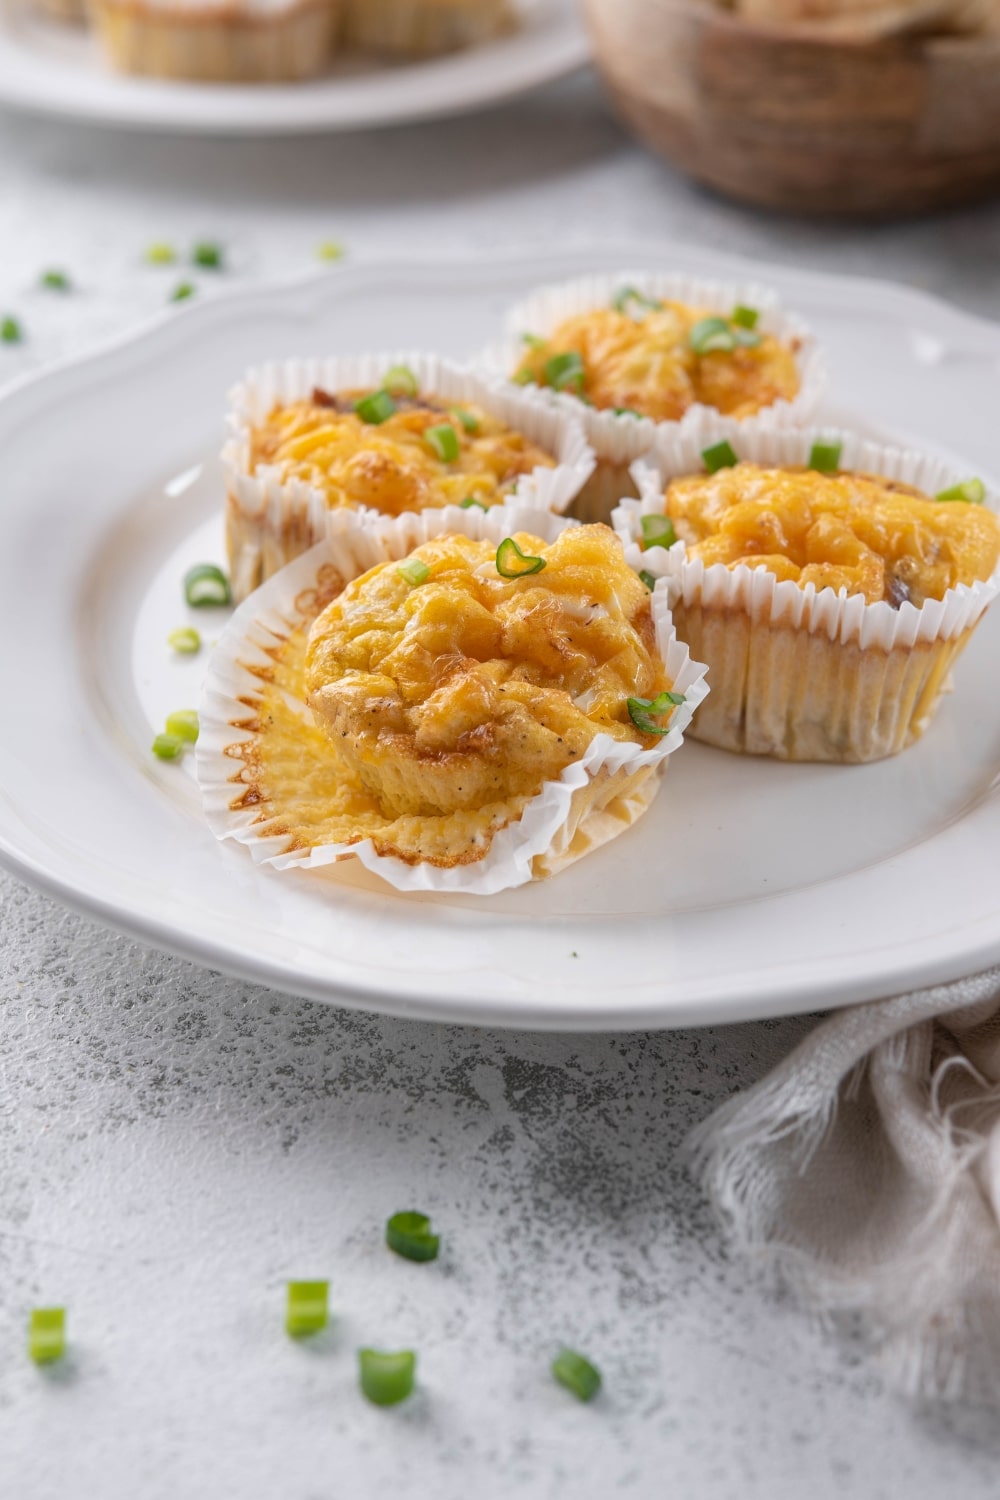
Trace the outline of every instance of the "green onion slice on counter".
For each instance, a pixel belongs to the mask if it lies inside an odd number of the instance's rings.
[[[168,715],[165,722],[165,731],[168,736],[176,738],[186,743],[192,744],[197,741],[200,729],[198,714],[196,710],[187,709],[176,711]]]
[[[184,575],[184,591],[186,602],[193,607],[220,606],[228,605],[231,601],[231,592],[228,580],[222,570],[214,564],[203,563],[192,566]]]
[[[473,496],[466,496],[460,503],[460,508],[467,509],[477,507],[485,511],[489,508],[481,501]]]
[[[431,1232],[431,1220],[425,1215],[415,1211],[405,1211],[394,1214],[387,1222],[385,1235],[386,1245],[398,1255],[415,1262],[430,1262],[438,1257],[440,1238]]]
[[[843,445],[839,442],[828,442],[816,441],[811,448],[808,464],[809,468],[818,472],[831,474],[839,471]]]
[[[633,306],[644,312],[661,310],[663,305],[660,301],[647,296],[634,287],[623,287],[613,300],[612,306],[620,313],[627,314]]]
[[[182,282],[177,285],[171,295],[170,300],[176,302],[186,300],[192,297],[196,294],[196,288],[191,282]]]
[[[192,627],[182,627],[171,631],[167,638],[167,644],[177,653],[183,655],[194,655],[200,650],[202,642],[198,631]]]
[[[461,407],[452,407],[449,413],[463,428],[469,435],[474,435],[480,431],[480,421],[474,414]]]
[[[212,242],[199,242],[192,248],[191,259],[193,264],[204,269],[222,269],[224,257],[222,247]]]
[[[654,699],[628,698],[627,703],[629,715],[636,727],[646,734],[660,736],[669,734],[669,725],[665,727],[655,724],[652,720],[667,713],[685,701],[684,695],[665,690]]]
[[[699,320],[690,330],[689,345],[696,354],[702,355],[714,352],[731,352],[737,347],[737,339],[735,331],[725,319],[717,316],[711,316]]]
[[[555,1380],[566,1388],[582,1402],[588,1402],[596,1396],[601,1387],[601,1375],[594,1365],[583,1356],[573,1350],[563,1349],[557,1356],[551,1367],[551,1372]]]
[[[730,323],[747,330],[755,330],[759,320],[760,314],[758,309],[739,303],[733,310],[730,316]]]
[[[435,454],[442,462],[449,463],[455,462],[458,458],[460,453],[460,445],[458,436],[454,428],[448,423],[431,426],[425,430],[424,438]]]
[[[145,253],[145,260],[152,265],[167,265],[176,263],[178,257],[175,248],[170,244],[163,242],[156,242],[149,246]]]
[[[396,413],[397,407],[390,394],[384,390],[379,390],[355,402],[354,410],[363,422],[369,425],[380,425]]]
[[[317,246],[316,255],[320,261],[332,263],[338,261],[345,256],[345,248],[342,243],[334,241],[324,241]]]
[[[71,287],[70,277],[65,273],[59,270],[52,269],[44,272],[40,278],[40,284],[44,289],[60,291],[69,291]]]
[[[166,733],[160,733],[155,737],[151,747],[153,754],[161,760],[176,760],[184,753],[186,741],[177,736]]]
[[[644,515],[641,519],[641,529],[644,548],[650,548],[654,546],[671,547],[677,540],[676,531],[670,518],[665,515]]]
[[[578,393],[584,383],[586,374],[583,359],[577,351],[569,351],[554,356],[545,364],[545,378],[548,385],[557,390],[567,390],[574,386]]]
[[[394,396],[417,397],[419,390],[418,382],[414,373],[409,367],[402,365],[396,365],[386,372],[382,382],[382,388]]]
[[[508,537],[501,542],[496,554],[496,569],[503,578],[514,579],[532,575],[540,572],[547,566],[545,558],[523,554],[513,537]]]
[[[702,457],[706,470],[711,474],[727,467],[733,467],[739,463],[739,457],[729,442],[725,440],[703,450]]]
[[[417,587],[425,582],[430,575],[430,569],[425,563],[418,559],[412,559],[398,565],[397,572],[403,579],[413,587]]]
[[[971,478],[938,493],[935,498],[940,502],[962,501],[972,504],[982,504],[986,497],[986,486],[980,478]]]
[[[20,343],[23,338],[23,328],[17,319],[11,316],[5,316],[0,321],[0,342],[9,343]]]
[[[650,591],[654,591],[657,579],[649,570],[640,570],[638,575],[640,579]]]
[[[328,1323],[328,1280],[315,1281],[290,1281],[287,1285],[286,1317],[285,1324],[287,1333],[294,1338],[305,1337],[322,1331]]]
[[[368,1400],[378,1406],[391,1406],[403,1401],[411,1395],[414,1387],[416,1366],[416,1354],[412,1351],[402,1351],[395,1353],[387,1353],[369,1349],[358,1350],[360,1388]]]
[[[31,1359],[38,1364],[50,1363],[62,1358],[66,1351],[65,1308],[34,1308],[30,1315],[28,1348]]]

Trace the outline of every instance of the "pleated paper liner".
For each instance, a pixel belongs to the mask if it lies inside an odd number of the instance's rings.
[[[633,287],[647,297],[711,309],[724,316],[741,304],[759,310],[757,330],[795,344],[801,388],[792,401],[781,399],[739,422],[740,431],[805,423],[813,416],[826,389],[826,363],[814,337],[802,319],[782,309],[775,291],[755,283],[728,283],[680,274],[627,270],[618,273],[593,275],[541,288],[516,305],[507,316],[504,340],[483,352],[475,364],[490,378],[506,383],[524,357],[523,333],[546,336],[568,318],[609,306],[624,287]],[[556,406],[579,415],[597,458],[596,469],[571,509],[578,519],[607,521],[619,498],[636,494],[630,466],[651,448],[659,432],[672,433],[696,427],[709,418],[726,421],[715,409],[697,403],[677,422],[658,422],[646,417],[591,408],[568,394],[546,390],[542,393]]]
[[[949,589],[940,601],[867,604],[863,596],[784,581],[762,568],[705,564],[687,556],[685,544],[641,550],[641,516],[665,513],[664,489],[672,478],[703,472],[702,451],[721,437],[717,422],[706,422],[679,435],[660,434],[654,448],[633,470],[641,498],[623,500],[612,518],[631,565],[666,580],[675,627],[694,655],[708,663],[711,695],[692,725],[690,736],[728,750],[798,761],[868,762],[894,755],[920,738],[932,719],[943,691],[950,689],[949,671],[999,589],[1000,569],[988,580]],[[741,459],[770,467],[807,465],[814,441],[842,443],[841,469],[878,475],[917,487],[930,497],[970,477],[950,461],[870,441],[855,434],[830,429],[746,431],[731,425],[726,436]]]
[[[458,405],[475,404],[537,444],[556,459],[556,467],[539,466],[519,479],[511,498],[542,510],[564,513],[593,472],[595,459],[577,414],[556,409],[537,394],[514,389],[500,391],[461,365],[429,354],[400,352],[377,355],[288,360],[251,369],[230,395],[230,437],[223,451],[227,493],[226,516],[227,543],[234,596],[240,602],[263,580],[323,539],[331,507],[324,491],[298,478],[283,479],[277,466],[260,466],[250,473],[251,431],[278,406],[309,398],[316,387],[332,393],[342,390],[376,389],[391,368],[404,365],[414,373],[420,392]],[[361,512],[366,519],[376,519],[384,513],[368,509]]]
[[[497,544],[508,535],[524,531],[549,543],[572,524],[548,512],[516,505],[485,511],[450,508],[379,521],[374,527],[346,510],[329,513],[329,538],[274,576],[236,611],[212,658],[202,700],[197,765],[207,818],[217,837],[246,845],[256,863],[278,869],[317,869],[352,856],[400,891],[433,891],[488,895],[554,874],[628,828],[650,806],[669,756],[680,747],[687,724],[707,693],[703,670],[675,636],[663,584],[652,597],[657,648],[674,689],[686,699],[675,711],[669,733],[651,750],[598,734],[583,758],[529,797],[503,804],[483,846],[467,850],[468,862],[446,867],[393,852],[406,820],[389,821],[377,839],[324,835],[325,808],[346,795],[331,767],[325,732],[317,725],[305,700],[304,664],[309,628],[316,617],[353,577],[386,560],[404,558],[415,546],[436,536],[458,533]],[[268,733],[278,735],[293,727],[295,748],[284,786],[266,786],[261,779],[261,748]],[[447,842],[448,830],[439,820],[423,840]]]

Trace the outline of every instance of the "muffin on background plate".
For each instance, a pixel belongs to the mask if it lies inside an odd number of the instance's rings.
[[[109,61],[119,70],[132,74],[195,82],[272,83],[302,80],[323,72],[335,49],[342,17],[342,0],[97,0],[95,0],[88,0],[89,12]]]
[[[404,56],[427,57],[481,44],[514,29],[518,21],[517,11],[511,0],[345,0],[344,34],[347,45]]]

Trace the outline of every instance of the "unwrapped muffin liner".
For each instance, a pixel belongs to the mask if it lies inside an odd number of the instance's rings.
[[[274,576],[236,611],[211,659],[201,704],[197,767],[207,819],[217,837],[246,845],[256,863],[278,869],[318,869],[352,856],[398,890],[491,895],[553,873],[631,825],[651,801],[667,759],[680,745],[693,713],[706,696],[705,670],[676,639],[663,583],[651,599],[657,646],[674,689],[686,698],[675,710],[669,732],[651,749],[598,734],[584,757],[542,787],[517,820],[494,834],[487,854],[479,862],[445,868],[378,853],[370,841],[295,848],[289,834],[269,835],[259,825],[270,820],[258,808],[237,806],[245,769],[240,750],[259,736],[254,717],[262,695],[261,681],[250,668],[271,665],[275,651],[297,626],[307,628],[331,595],[330,570],[338,576],[332,594],[378,563],[401,558],[432,537],[457,533],[498,543],[511,534],[523,531],[550,542],[572,522],[520,503],[484,511],[450,507],[381,520],[374,527],[347,509],[327,513],[328,538]],[[290,706],[305,719],[312,717],[304,695]],[[321,570],[327,575],[322,600],[316,597]]]
[[[389,354],[289,360],[252,368],[230,394],[229,439],[223,451],[227,492],[227,540],[234,597],[241,601],[264,579],[323,539],[331,508],[324,491],[294,477],[283,480],[277,466],[262,466],[250,473],[251,433],[278,406],[308,398],[316,387],[329,391],[376,388],[393,366],[406,365],[414,374],[420,391],[458,405],[475,404],[533,441],[556,459],[556,468],[540,466],[520,478],[511,498],[541,510],[564,513],[592,474],[595,458],[577,414],[557,409],[533,392],[499,390],[465,367],[434,355],[399,351]],[[384,513],[369,508],[360,512],[372,524]]]
[[[506,320],[506,338],[483,352],[475,364],[486,375],[505,384],[524,357],[523,333],[546,336],[566,319],[591,310],[608,306],[624,287],[632,287],[652,298],[714,309],[724,316],[739,304],[759,309],[758,331],[800,344],[796,355],[801,387],[793,401],[779,400],[737,423],[741,431],[782,427],[809,420],[818,407],[826,386],[826,363],[811,332],[801,320],[781,308],[776,292],[756,283],[729,283],[679,274],[629,270],[611,274],[596,274],[539,289],[512,309]],[[674,433],[700,427],[705,421],[730,422],[713,408],[697,403],[677,422],[657,422],[649,418],[588,407],[568,393],[543,389],[544,396],[555,405],[581,415],[587,437],[598,456],[598,469],[586,488],[587,509],[573,512],[584,519],[607,519],[610,490],[618,483],[618,496],[629,492],[628,467],[652,447],[658,432]]]
[[[679,434],[659,434],[654,449],[632,468],[640,499],[623,499],[612,518],[630,565],[666,582],[676,628],[693,653],[708,663],[712,697],[691,728],[691,736],[731,750],[797,760],[870,761],[896,753],[923,734],[949,681],[949,670],[1000,587],[1000,568],[987,580],[958,586],[919,607],[906,600],[897,609],[885,601],[869,604],[862,595],[783,580],[761,567],[710,565],[689,556],[683,539],[668,549],[641,547],[641,516],[665,513],[664,489],[673,478],[704,472],[703,449],[726,438],[741,459],[767,467],[807,466],[813,442],[842,443],[841,469],[879,475],[918,488],[930,497],[970,477],[950,460],[878,443],[835,428],[748,431],[733,424],[721,434],[717,422],[705,422]]]

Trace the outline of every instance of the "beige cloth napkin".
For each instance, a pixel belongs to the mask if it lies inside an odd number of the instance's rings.
[[[766,1263],[806,1306],[865,1342],[876,1353],[890,1382],[908,1395],[933,1399],[1000,1399],[1000,968],[948,985],[858,1007],[826,1018],[766,1079],[730,1101],[698,1128],[691,1141],[694,1163],[736,1247]]]

